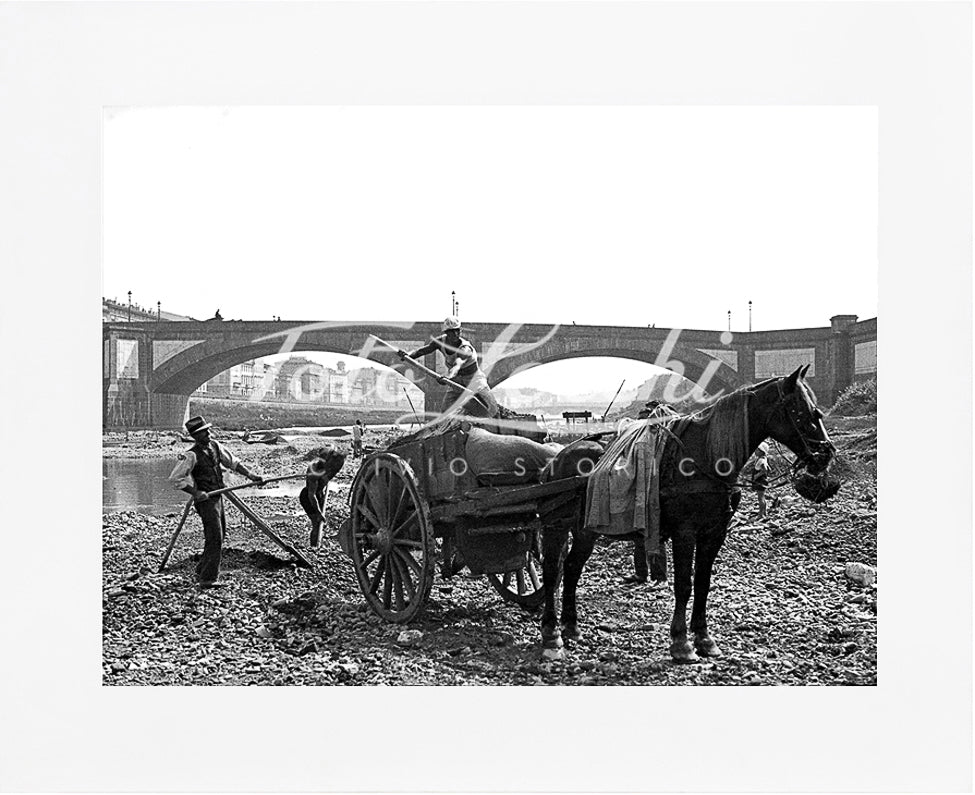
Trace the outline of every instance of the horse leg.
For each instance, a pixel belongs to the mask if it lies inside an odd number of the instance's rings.
[[[709,532],[698,543],[694,571],[694,588],[692,614],[690,626],[696,651],[703,656],[721,656],[722,652],[708,633],[706,612],[708,595],[710,587],[713,564],[726,536],[726,529],[722,527]]]
[[[672,541],[675,604],[671,627],[671,640],[670,653],[675,662],[693,662],[699,660],[687,637],[686,608],[692,591],[692,569],[695,547],[694,529],[683,525],[674,532]]]
[[[543,526],[542,536],[544,605],[541,622],[541,629],[543,650],[542,659],[557,659],[562,656],[563,642],[558,626],[555,602],[560,570],[568,538],[568,531],[558,524]]]
[[[596,534],[582,529],[573,529],[572,534],[572,544],[564,565],[563,600],[561,620],[562,626],[562,637],[578,641],[581,637],[578,626],[576,591],[585,563],[591,555],[594,548]]]

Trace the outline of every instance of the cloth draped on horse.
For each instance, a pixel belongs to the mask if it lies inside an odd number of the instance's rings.
[[[636,533],[644,537],[648,557],[662,552],[660,534],[659,470],[666,437],[673,422],[673,412],[630,423],[617,436],[600,458],[588,479],[585,520],[586,529],[603,534],[616,536]]]

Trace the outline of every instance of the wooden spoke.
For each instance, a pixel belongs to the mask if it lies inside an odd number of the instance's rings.
[[[398,547],[405,547],[415,549],[423,549],[424,547],[422,542],[409,539],[399,538],[397,537],[393,539],[393,544]]]
[[[395,500],[395,505],[391,512],[390,525],[395,526],[401,521],[404,508],[412,505],[412,501],[409,497],[408,491],[405,487],[401,487],[398,495]]]
[[[406,587],[408,600],[411,604],[415,600],[416,594],[416,586],[412,578],[402,562],[398,563],[403,569],[404,574],[403,577],[403,582]]]
[[[377,529],[382,526],[377,516],[367,507],[363,503],[357,506],[358,511],[368,520],[372,527]]]
[[[405,607],[406,603],[404,599],[403,578],[403,573],[401,569],[401,564],[398,560],[396,555],[393,553],[388,556],[390,568],[390,572],[393,583],[393,588],[396,608],[399,612]]]
[[[380,560],[380,564],[377,568],[372,578],[369,588],[370,593],[376,594],[384,571],[384,560]]]
[[[527,609],[532,610],[540,608],[544,600],[544,584],[541,577],[542,565],[540,534],[539,530],[534,530],[524,567],[501,574],[487,574],[492,585],[505,600],[513,602]]]
[[[422,572],[420,565],[413,556],[406,552],[397,548],[394,548],[394,552],[398,557],[403,562],[418,575]]]
[[[361,466],[350,493],[350,516],[354,543],[351,550],[359,585],[371,610],[387,621],[403,624],[415,617],[424,605],[432,585],[435,562],[435,540],[429,509],[408,463],[393,453],[383,452],[369,455]]]
[[[367,484],[367,491],[370,502],[375,510],[375,513],[382,525],[387,525],[389,520],[388,509],[387,496],[384,485],[381,477],[375,477]]]
[[[392,592],[393,578],[391,571],[391,565],[390,556],[388,555],[382,558],[384,577],[383,600],[383,606],[388,610],[390,609]]]
[[[401,535],[406,528],[418,521],[418,514],[413,513],[391,532],[394,537]]]
[[[369,502],[373,509],[374,513],[382,526],[389,526],[389,513],[388,496],[385,490],[385,486],[381,481],[381,477],[375,477],[367,484],[367,494]]]

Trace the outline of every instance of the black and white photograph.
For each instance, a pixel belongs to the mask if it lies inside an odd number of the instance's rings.
[[[971,0],[716,2],[511,0],[310,0],[306,2],[15,2],[0,3],[0,261],[2,265],[4,557],[0,790],[18,792],[969,792],[972,787],[972,177],[973,21]]]
[[[877,117],[861,108],[110,108],[104,121],[104,684],[876,685],[877,664]]]

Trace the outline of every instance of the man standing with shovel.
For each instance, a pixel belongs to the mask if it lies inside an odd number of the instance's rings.
[[[486,376],[480,368],[476,351],[472,343],[461,336],[461,323],[456,316],[445,318],[442,334],[431,339],[429,343],[410,353],[400,350],[396,351],[400,358],[416,360],[437,350],[443,354],[448,370],[446,381],[439,377],[440,383],[452,382],[463,389],[463,393],[449,392],[445,395],[440,411],[445,412],[452,406],[463,409],[464,413],[474,416],[493,418],[498,416],[498,404],[490,389]]]
[[[196,568],[201,588],[210,588],[216,586],[226,528],[223,501],[221,495],[211,496],[207,493],[225,488],[223,477],[223,467],[240,474],[259,484],[264,479],[251,472],[229,451],[211,438],[209,430],[212,426],[200,415],[186,421],[185,428],[194,439],[195,445],[180,456],[177,464],[170,476],[170,480],[177,489],[185,492],[193,497],[195,508],[202,521],[205,541],[202,557]]]

